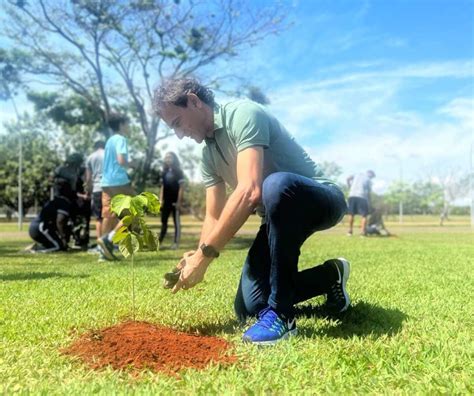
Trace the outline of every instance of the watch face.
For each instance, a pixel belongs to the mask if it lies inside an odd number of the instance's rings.
[[[219,255],[219,254],[212,246],[203,244],[201,246],[202,253],[203,251],[204,256],[209,257],[218,257]]]
[[[210,257],[212,255],[212,251],[210,251],[209,246],[208,247],[207,245],[203,247],[202,250],[205,256]]]

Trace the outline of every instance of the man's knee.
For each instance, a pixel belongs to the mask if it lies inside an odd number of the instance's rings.
[[[234,310],[236,317],[238,321],[243,323],[244,322],[249,318],[256,317],[261,309],[263,308],[256,305],[258,304],[251,305],[250,307],[247,307],[243,299],[238,297],[240,296],[236,296],[234,303]]]
[[[262,190],[262,200],[264,207],[265,205],[266,212],[271,212],[277,209],[281,203],[285,195],[285,191],[292,182],[292,174],[287,172],[278,172],[271,174],[264,180]]]

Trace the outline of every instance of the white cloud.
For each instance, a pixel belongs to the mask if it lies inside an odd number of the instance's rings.
[[[451,93],[452,97],[434,109],[417,109],[404,104],[401,93],[412,86],[412,79],[435,79],[433,80],[473,78],[471,61],[424,63],[394,67],[385,71],[382,67],[362,73],[349,73],[322,80],[300,82],[271,92],[272,110],[282,122],[308,150],[316,161],[334,161],[340,164],[345,172],[344,177],[351,173],[372,168],[378,175],[375,190],[382,191],[402,173],[405,180],[421,178],[449,167],[456,167],[467,170],[469,158],[469,152],[474,126],[474,97],[457,97],[455,92]],[[421,89],[420,98],[425,99]],[[444,88],[444,95],[449,92]]]

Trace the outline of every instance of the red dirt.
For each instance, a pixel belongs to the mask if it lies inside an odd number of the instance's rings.
[[[129,321],[108,328],[89,332],[83,335],[69,347],[62,350],[62,353],[78,357],[91,368],[98,369],[111,366],[115,369],[130,369],[134,371],[145,369],[173,374],[184,368],[191,368],[202,369],[212,362],[216,363],[229,364],[235,362],[236,358],[227,354],[230,344],[226,341],[217,337],[193,335],[144,322]]]

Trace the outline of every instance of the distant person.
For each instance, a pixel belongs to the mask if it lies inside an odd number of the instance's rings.
[[[382,212],[382,209],[378,208],[374,208],[369,217],[368,218],[366,233],[369,236],[390,236],[392,235],[387,229],[384,223]]]
[[[100,140],[95,142],[94,147],[94,152],[87,157],[86,164],[86,183],[85,181],[87,192],[91,198],[91,212],[96,221],[95,225],[96,233],[96,237],[99,238],[102,236],[102,187],[101,183],[104,158],[104,154],[105,142]]]
[[[350,188],[348,202],[349,226],[348,235],[352,237],[353,231],[354,216],[359,214],[362,218],[360,228],[361,236],[366,236],[366,230],[367,216],[369,212],[370,202],[370,196],[372,188],[372,179],[376,176],[373,170],[369,170],[366,172],[350,176],[347,180],[348,187]]]
[[[72,224],[72,235],[74,239],[74,245],[82,249],[87,249],[89,241],[90,205],[89,198],[85,195],[84,185],[85,169],[83,165],[84,161],[82,154],[78,153],[73,153],[66,158],[65,163],[57,167],[54,172],[54,187],[53,185],[54,196],[60,196],[67,197],[71,204],[71,215],[69,220]],[[58,192],[58,186],[61,186],[62,191],[60,195]]]
[[[174,152],[168,152],[164,158],[164,163],[162,175],[162,186],[160,195],[161,205],[161,222],[162,224],[159,239],[160,244],[162,243],[166,235],[169,215],[172,214],[175,228],[174,239],[171,249],[177,249],[179,246],[181,232],[180,219],[180,212],[183,196],[185,180],[184,174],[181,168],[179,159]]]
[[[35,252],[48,253],[58,251],[67,250],[69,237],[71,232],[68,222],[71,216],[72,204],[69,198],[63,194],[68,194],[70,190],[68,183],[64,181],[57,181],[56,190],[56,194],[53,200],[49,201],[45,204],[37,217],[30,223],[29,232],[30,237],[39,245],[39,249],[31,250]]]
[[[83,156],[78,153],[73,153],[67,157],[65,162],[54,170],[54,196],[59,195],[68,197],[74,205],[77,195],[77,187],[81,172],[81,167],[83,163]],[[61,194],[58,193],[58,185],[61,185]]]
[[[114,134],[106,142],[104,153],[104,158],[101,183],[102,191],[102,236],[96,241],[102,250],[103,258],[110,260],[115,260],[118,258],[113,254],[114,246],[112,240],[116,230],[121,226],[117,217],[111,210],[111,201],[113,197],[119,194],[132,195],[136,194],[130,183],[129,177],[127,173],[127,168],[131,166],[128,155],[128,146],[127,137],[130,131],[130,121],[128,117],[119,113],[114,113],[109,116],[108,124]]]
[[[85,186],[86,174],[86,167],[82,165],[76,185],[75,209],[72,218],[73,228],[72,236],[74,239],[74,246],[86,251],[89,245],[90,233],[91,203],[90,197],[86,192]]]

